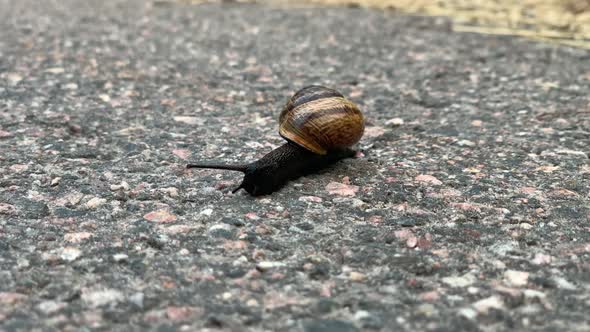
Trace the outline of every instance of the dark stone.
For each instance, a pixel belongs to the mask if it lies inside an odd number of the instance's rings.
[[[403,227],[412,227],[416,226],[416,219],[415,219],[408,217],[404,217],[398,220],[398,224],[402,226]]]
[[[208,232],[208,233],[211,237],[218,238],[231,239],[233,238],[235,233],[234,231],[220,228],[216,228]]]
[[[320,298],[317,302],[315,306],[316,310],[321,314],[325,314],[329,313],[337,308],[338,308],[338,304],[333,300],[328,298]]]
[[[305,231],[309,231],[313,230],[314,226],[314,225],[308,222],[302,222],[295,225],[295,226],[300,229]]]
[[[97,159],[99,154],[98,150],[80,147],[74,151],[70,152],[65,152],[62,154],[64,158],[77,159]]]
[[[529,277],[529,281],[534,284],[538,286],[543,288],[552,289],[557,287],[557,283],[552,279],[544,276],[538,275],[533,275]]]
[[[158,326],[157,325],[156,331],[159,332],[175,332],[179,329],[172,324],[168,323],[165,323]]]
[[[145,239],[145,242],[151,247],[158,250],[162,250],[164,247],[164,242],[163,244],[160,240],[150,237]]]
[[[28,331],[32,330],[32,323],[29,318],[25,315],[21,314],[16,314],[18,315],[14,315],[9,319],[4,320],[2,323],[3,328],[6,328],[7,331]]]
[[[246,224],[243,220],[231,217],[223,217],[221,221],[224,223],[234,226],[238,227],[242,227],[246,225]]]
[[[244,324],[248,326],[252,326],[261,323],[263,320],[263,318],[261,313],[250,313],[244,317]]]
[[[118,324],[125,323],[128,319],[130,313],[126,311],[119,308],[115,309],[116,308],[109,308],[103,311],[103,316],[105,319]]]
[[[75,210],[62,207],[57,207],[53,212],[53,214],[57,217],[62,218],[77,217],[85,215],[88,212],[83,211]]]
[[[522,239],[528,246],[536,246],[542,243],[541,237],[539,235],[532,233],[526,233]]]
[[[304,332],[356,332],[361,331],[356,327],[352,323],[344,321],[332,319],[321,319],[319,320],[314,320],[303,322],[302,326]]]
[[[312,263],[312,267],[310,271],[308,271],[308,274],[311,279],[319,280],[328,278],[330,275],[330,264],[327,262],[320,262],[316,263]]]
[[[8,250],[10,246],[9,242],[7,241],[0,241],[0,251],[8,251]]]
[[[207,318],[205,324],[206,327],[215,328],[222,328],[226,325],[222,317],[213,315],[212,315],[208,317]]]
[[[49,215],[50,213],[49,207],[44,202],[28,201],[23,201],[21,206],[21,210],[23,213],[25,218],[34,219],[40,219]]]
[[[243,268],[235,266],[231,266],[227,265],[223,268],[223,272],[226,277],[231,278],[240,278],[244,276],[246,274],[247,270]]]
[[[556,208],[551,211],[557,218],[561,218],[572,221],[577,222],[586,222],[590,215],[590,209],[586,207],[577,205],[578,206],[561,206]]]
[[[383,321],[381,317],[380,316],[370,312],[369,315],[362,317],[359,321],[360,326],[365,329],[370,329],[377,330],[382,328],[383,326]]]
[[[427,108],[442,108],[450,105],[451,103],[452,102],[443,98],[434,96],[428,93],[425,92],[416,98],[410,98],[409,100],[414,103],[418,105],[423,106]]]
[[[133,212],[137,212],[143,209],[141,207],[139,204],[133,203],[128,203],[126,206],[126,210],[131,213]]]

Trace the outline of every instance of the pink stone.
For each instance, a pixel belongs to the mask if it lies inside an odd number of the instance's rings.
[[[177,217],[169,212],[165,210],[158,210],[156,211],[150,212],[143,216],[143,218],[149,221],[160,223],[169,223],[177,220]]]
[[[173,152],[173,154],[180,158],[184,160],[186,160],[190,157],[191,153],[188,149],[175,149],[171,152]]]
[[[358,186],[350,185],[342,183],[336,182],[330,182],[325,188],[328,193],[332,195],[346,196],[350,197],[354,197],[359,188]]]
[[[423,183],[435,185],[442,185],[442,181],[439,180],[435,177],[431,175],[423,174],[416,176],[415,179],[417,181]]]
[[[79,232],[75,233],[68,233],[64,235],[64,240],[68,242],[75,243],[79,243],[93,236],[93,233],[87,232]]]

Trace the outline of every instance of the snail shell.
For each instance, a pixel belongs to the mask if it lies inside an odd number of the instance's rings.
[[[364,118],[359,108],[352,102],[348,100],[341,94],[335,90],[321,86],[309,86],[300,90],[288,100],[279,117],[279,133],[283,138],[319,155],[325,155],[331,150],[347,148],[357,143],[364,133]]]

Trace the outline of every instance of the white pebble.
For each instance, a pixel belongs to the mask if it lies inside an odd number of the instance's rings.
[[[96,197],[94,197],[84,204],[85,207],[89,209],[94,209],[99,207],[103,205],[107,202],[107,200],[102,198]]]
[[[117,262],[127,261],[126,260],[128,259],[128,255],[126,254],[118,253],[113,255],[113,259]]]
[[[461,140],[456,143],[460,146],[467,146],[471,147],[477,145],[473,142],[468,140]]]
[[[79,257],[81,256],[82,252],[78,248],[70,247],[66,247],[64,248],[63,248],[60,254],[60,258],[61,258],[66,261],[70,262],[75,260]]]
[[[117,303],[123,301],[124,297],[120,291],[112,289],[100,289],[102,290],[87,291],[83,291],[81,297],[82,301],[88,305],[89,307],[96,308],[104,305]]]
[[[476,282],[476,277],[469,273],[467,273],[462,276],[454,276],[442,278],[443,283],[444,283],[452,287],[464,287],[469,286]]]
[[[285,266],[286,264],[282,262],[274,261],[262,261],[257,264],[257,267],[259,270],[266,271],[270,269],[281,267]]]
[[[393,118],[391,119],[386,121],[385,123],[386,125],[395,126],[400,126],[404,124],[404,120],[401,118]]]

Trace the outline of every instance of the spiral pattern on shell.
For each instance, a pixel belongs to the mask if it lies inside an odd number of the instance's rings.
[[[298,91],[288,100],[279,117],[279,133],[283,138],[317,154],[324,155],[330,150],[347,148],[357,143],[364,133],[364,118],[359,108],[337,91],[323,86],[308,86]]]

